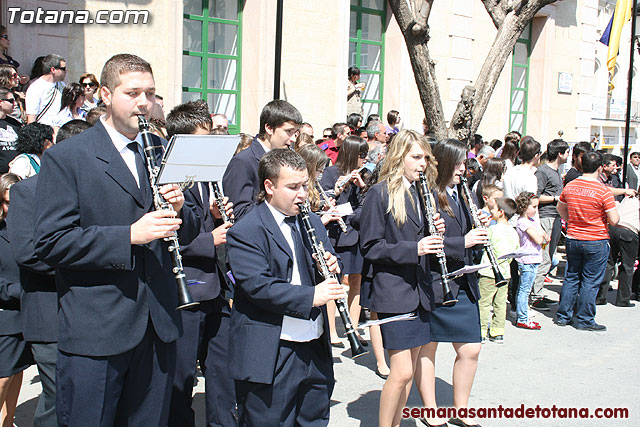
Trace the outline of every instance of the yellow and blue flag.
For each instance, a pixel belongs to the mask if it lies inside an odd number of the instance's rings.
[[[619,46],[622,29],[626,22],[630,20],[632,12],[632,0],[618,0],[616,3],[615,11],[600,40],[600,42],[608,46],[607,65],[609,73],[609,91],[613,90],[613,74],[619,50]]]

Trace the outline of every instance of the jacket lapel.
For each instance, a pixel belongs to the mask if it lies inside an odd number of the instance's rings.
[[[133,197],[138,205],[143,208],[149,208],[144,205],[141,192],[134,177],[119,153],[116,149],[108,133],[101,122],[97,122],[95,126],[101,135],[95,139],[96,157],[105,163],[104,167],[105,173],[109,176],[128,193]]]
[[[265,202],[258,204],[257,209],[261,209],[260,216],[265,226],[265,228],[272,236],[277,245],[284,251],[293,263],[293,254],[289,245],[281,231],[273,216]]]
[[[422,224],[416,211],[416,209],[422,209],[420,202],[416,207],[412,206],[411,199],[411,193],[407,191],[405,194],[405,208],[408,216],[411,220],[418,228],[422,228]]]

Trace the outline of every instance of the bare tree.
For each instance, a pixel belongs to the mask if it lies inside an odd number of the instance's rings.
[[[498,79],[522,31],[540,9],[558,0],[481,0],[485,8],[497,29],[497,33],[474,85],[466,86],[463,90],[460,101],[452,117],[448,129],[445,122],[439,88],[436,80],[434,63],[430,56],[428,47],[429,35],[428,20],[434,0],[388,0],[405,40],[419,93],[425,112],[427,123],[439,139],[452,137],[467,141],[476,131],[485,112]]]

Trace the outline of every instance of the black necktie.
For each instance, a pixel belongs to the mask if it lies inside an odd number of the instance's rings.
[[[301,283],[302,286],[315,286],[309,272],[310,268],[305,255],[304,246],[299,230],[297,226],[296,216],[289,216],[291,217],[286,217],[284,221],[289,225],[294,246],[294,256],[295,256]],[[313,306],[311,313],[311,320],[315,320],[321,312],[319,308]]]
[[[140,152],[140,147],[137,142],[133,141],[126,146],[133,152],[135,156],[135,163],[137,171],[140,191],[144,205],[146,206],[151,200],[150,182],[147,173],[147,169]]]
[[[414,184],[410,185],[409,190],[415,204],[415,209],[418,216],[418,219],[421,220],[421,207],[418,192],[414,182]]]

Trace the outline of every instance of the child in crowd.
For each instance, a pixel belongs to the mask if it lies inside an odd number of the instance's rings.
[[[540,325],[536,322],[530,321],[528,315],[529,295],[536,275],[537,269],[542,259],[542,244],[547,244],[550,239],[549,235],[542,230],[537,213],[539,200],[537,196],[531,192],[523,191],[516,197],[517,212],[519,216],[516,227],[520,240],[520,246],[522,250],[526,255],[516,258],[520,275],[520,282],[516,299],[517,327],[526,329],[535,330],[541,329]]]
[[[482,188],[482,196],[484,204],[482,211],[488,215],[492,216],[491,211],[496,207],[496,203],[497,199],[502,198],[504,195],[503,191],[497,186],[494,184],[488,184]],[[496,221],[492,217],[491,221],[489,225],[495,225]]]
[[[503,343],[505,326],[508,286],[497,287],[492,269],[488,267],[479,271],[479,281],[480,295],[479,306],[482,340],[484,343],[487,337],[491,342]],[[492,200],[493,207],[489,210],[494,224],[489,227],[488,234],[492,250],[497,258],[503,255],[516,251],[520,246],[518,234],[508,221],[516,212],[516,204],[512,199],[502,197]],[[505,259],[498,262],[498,266],[505,279],[510,279],[510,260]],[[493,315],[489,332],[488,327],[490,311],[493,306]],[[481,263],[488,263],[489,259],[485,252]],[[483,195],[487,203],[487,197]],[[485,209],[490,205],[486,204]]]

